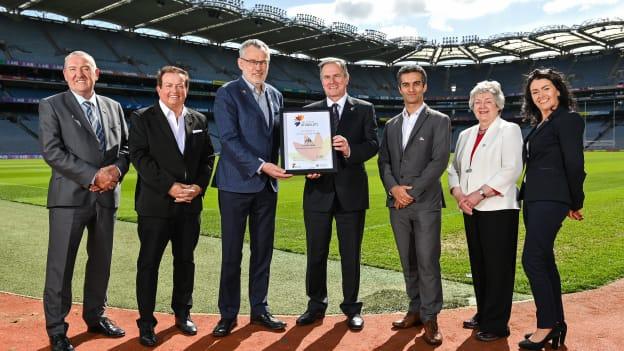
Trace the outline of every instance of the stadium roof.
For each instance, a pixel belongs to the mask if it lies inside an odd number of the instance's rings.
[[[539,28],[531,32],[505,33],[483,39],[473,36],[443,38],[442,43],[430,42],[423,38],[407,37],[388,39],[385,33],[373,30],[360,31],[352,24],[337,22],[326,25],[322,19],[306,14],[298,14],[293,18],[288,17],[285,10],[273,6],[258,4],[251,9],[244,9],[242,0],[15,0],[0,0],[0,6],[17,13],[28,10],[48,12],[64,16],[73,21],[97,20],[116,24],[128,30],[153,29],[164,32],[173,37],[195,36],[220,44],[228,42],[239,43],[250,38],[262,39],[272,48],[287,54],[304,54],[313,58],[340,57],[352,62],[371,60],[393,63],[404,61],[417,61],[434,65],[439,63],[454,62],[476,63],[505,58],[529,58],[537,56],[569,54],[584,49],[601,50],[624,46],[624,20],[620,18],[591,20],[575,26],[552,26]]]

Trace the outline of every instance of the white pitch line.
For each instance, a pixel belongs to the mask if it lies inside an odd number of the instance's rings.
[[[0,182],[0,185],[9,185],[20,186],[34,188],[47,190],[49,188],[45,187],[30,185],[16,183]]]

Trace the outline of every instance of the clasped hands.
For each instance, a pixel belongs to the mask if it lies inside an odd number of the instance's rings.
[[[96,173],[93,184],[88,187],[91,192],[97,192],[101,193],[115,189],[119,181],[121,175],[118,169],[115,165],[108,165],[108,166],[100,168]]]
[[[467,195],[463,193],[459,187],[454,187],[452,190],[452,194],[457,202],[460,209],[464,214],[472,215],[472,209],[480,203],[484,198],[478,191],[474,191]]]
[[[201,194],[202,188],[195,184],[185,184],[177,182],[174,182],[168,192],[168,195],[174,198],[174,202],[179,203],[191,203],[194,198]]]
[[[401,209],[406,207],[412,203],[414,199],[407,191],[413,188],[412,186],[402,185],[396,185],[391,188],[390,192],[394,200],[394,207],[397,209]]]

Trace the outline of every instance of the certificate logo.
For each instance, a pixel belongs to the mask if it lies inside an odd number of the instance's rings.
[[[296,116],[295,117],[294,125],[298,127],[303,121],[305,119],[304,115],[301,114]]]

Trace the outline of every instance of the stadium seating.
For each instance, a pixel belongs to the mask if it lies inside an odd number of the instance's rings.
[[[5,154],[40,154],[40,149],[37,140],[30,135],[15,123],[5,119],[0,118],[0,155]]]
[[[14,14],[0,13],[0,67],[11,76],[14,70],[21,79],[50,79],[51,73],[40,76],[38,70],[27,71],[31,64],[58,70],[65,55],[72,50],[83,50],[92,54],[108,79],[98,82],[100,88],[106,88],[105,94],[120,102],[127,112],[153,104],[157,97],[151,89],[153,82],[146,77],[153,77],[159,68],[168,64],[185,67],[195,82],[186,104],[212,117],[214,92],[218,86],[240,75],[236,60],[238,56],[237,50],[229,47],[195,43],[122,31],[106,30],[72,23],[37,20]],[[460,131],[474,123],[474,116],[467,108],[466,100],[471,90],[477,82],[487,79],[500,81],[508,99],[503,118],[519,121],[520,107],[519,100],[522,93],[525,74],[535,68],[554,67],[566,75],[575,89],[588,92],[585,100],[593,101],[590,89],[606,87],[610,89],[624,85],[624,61],[621,50],[611,49],[596,54],[572,55],[491,64],[485,63],[467,65],[427,66],[428,82],[427,102],[451,116],[453,121],[453,147]],[[322,90],[316,61],[273,54],[267,81],[287,94],[287,103],[297,107],[318,97]],[[398,67],[350,65],[349,94],[370,100],[375,103],[378,117],[385,121],[400,111],[401,104],[395,76]],[[57,75],[58,86],[51,85],[42,87],[36,83],[0,84],[0,100],[14,103],[9,107],[0,109],[0,113],[8,112],[21,117],[20,122],[27,126],[36,123],[36,101],[66,88]],[[621,111],[618,111],[615,126],[592,120],[587,123],[587,145],[602,145],[604,140],[615,131],[617,148],[624,144],[624,129]],[[589,117],[613,114],[612,96],[605,104],[597,103],[588,108],[578,108]],[[17,145],[16,149],[29,151],[33,137],[24,132],[14,134],[24,138],[24,148]],[[21,130],[15,123],[3,120],[2,127]],[[2,65],[7,61],[21,61],[21,65]],[[523,133],[529,128],[523,125]]]

